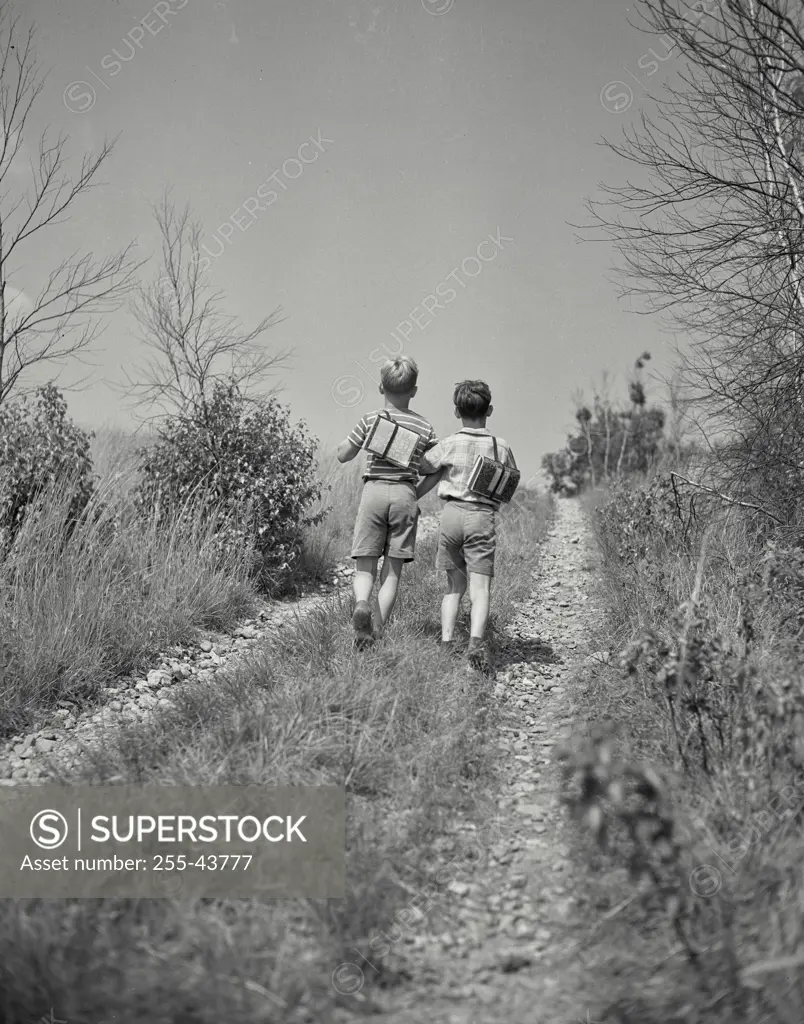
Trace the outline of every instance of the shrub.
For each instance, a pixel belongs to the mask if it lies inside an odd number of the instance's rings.
[[[54,479],[69,477],[70,497],[68,504],[68,519],[73,522],[83,512],[93,493],[95,485],[90,447],[93,434],[80,429],[67,415],[67,405],[61,394],[51,383],[36,391],[32,400],[28,398],[5,404],[0,409],[0,555],[5,553],[19,531],[26,512]]]
[[[184,415],[168,416],[160,428],[157,442],[140,450],[141,479],[134,496],[139,509],[160,519],[199,499],[216,506],[226,517],[217,534],[220,546],[241,548],[246,540],[254,547],[253,572],[265,589],[275,591],[287,583],[298,563],[303,530],[324,515],[309,511],[322,492],[315,471],[316,444],[303,423],[291,424],[288,410],[272,398],[249,401],[236,386],[216,384],[210,399]]]
[[[695,513],[674,488],[670,476],[658,475],[651,480],[647,487],[633,487],[626,483],[618,482],[611,483],[608,501],[595,511],[596,527],[608,558],[614,555],[621,562],[629,566],[634,566],[645,560],[650,560],[657,543],[677,555],[689,555],[697,546],[700,536],[697,530]]]

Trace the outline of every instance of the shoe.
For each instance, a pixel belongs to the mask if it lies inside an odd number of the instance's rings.
[[[487,647],[485,641],[479,638],[473,637],[470,639],[467,654],[468,663],[470,667],[484,675],[491,675],[491,665],[489,660]]]
[[[446,640],[440,639],[438,642],[439,649],[443,652],[454,657],[458,652],[458,647],[457,643],[454,639],[450,640]]]
[[[372,617],[372,612],[369,603],[365,601],[357,602],[353,615],[352,620],[355,633],[355,646],[361,649],[371,645],[374,641]]]

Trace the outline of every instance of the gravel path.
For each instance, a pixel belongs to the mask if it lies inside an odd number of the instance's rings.
[[[344,1010],[352,999],[372,1000],[383,1024],[555,1024],[599,1021],[598,1006],[577,947],[593,926],[570,855],[567,814],[559,802],[560,778],[552,753],[573,724],[572,697],[576,685],[606,654],[585,650],[597,614],[593,596],[595,553],[578,502],[564,499],[557,504],[557,518],[548,537],[532,594],[513,621],[493,686],[493,698],[501,704],[503,722],[498,739],[498,760],[507,788],[498,794],[495,817],[484,827],[457,826],[454,839],[465,854],[446,863],[433,858],[433,878],[447,889],[427,914],[404,931],[389,929],[399,941],[387,956],[400,961],[395,973],[405,980],[377,996],[375,987],[355,992],[361,979],[352,979],[352,995],[344,995]],[[362,964],[365,979],[378,965]]]
[[[0,786],[15,786],[47,781],[54,773],[68,772],[80,763],[84,751],[100,742],[124,720],[143,720],[169,706],[176,687],[200,681],[211,681],[219,671],[229,668],[271,630],[303,617],[339,590],[349,590],[354,569],[350,560],[333,567],[326,582],[315,591],[296,600],[263,603],[256,618],[242,621],[230,635],[207,633],[191,644],[176,647],[157,656],[150,671],[143,676],[126,676],[105,687],[91,705],[81,706],[72,701],[60,702],[47,726],[28,734],[15,736],[0,744]],[[436,532],[438,524],[437,515],[426,515],[420,521],[418,533],[420,539]]]

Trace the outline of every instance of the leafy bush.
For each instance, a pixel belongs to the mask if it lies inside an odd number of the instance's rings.
[[[291,425],[289,411],[274,399],[248,400],[236,386],[217,384],[209,400],[184,415],[168,416],[162,425],[156,443],[139,451],[142,478],[135,491],[135,502],[142,511],[160,518],[171,515],[176,509],[200,499],[224,512],[226,525],[218,530],[218,540],[223,548],[241,548],[246,541],[254,548],[253,573],[267,590],[275,591],[287,583],[298,563],[303,529],[319,521],[323,513],[311,514],[310,506],[320,498],[321,488],[315,473],[316,443],[302,423]]]
[[[33,397],[4,404],[0,409],[0,554],[5,553],[21,527],[26,512],[51,482],[58,478],[69,478],[70,498],[67,517],[74,522],[84,510],[93,493],[95,485],[90,447],[93,434],[80,429],[67,415],[67,405],[61,394],[51,383],[38,389]]]
[[[632,487],[624,482],[613,482],[608,491],[608,500],[594,511],[593,524],[597,540],[607,564],[617,566],[622,586],[631,588],[636,575],[643,583],[659,591],[667,591],[670,586],[668,570],[673,563],[689,563],[697,550],[701,539],[700,523],[694,507],[677,492],[670,477],[660,475],[654,478],[647,487]]]

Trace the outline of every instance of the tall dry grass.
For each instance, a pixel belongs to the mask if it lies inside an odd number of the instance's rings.
[[[338,463],[334,453],[323,451],[319,455],[317,473],[323,485],[322,494],[312,513],[328,510],[326,517],[322,522],[307,529],[303,540],[301,570],[303,575],[319,578],[334,564],[349,557],[356,513],[361,493],[363,465],[362,456],[345,465]]]
[[[69,524],[70,480],[54,481],[30,510],[5,560],[0,565],[0,633],[5,651],[5,677],[0,700],[0,732],[6,735],[32,725],[40,714],[63,700],[87,701],[112,677],[147,666],[148,658],[174,644],[188,640],[198,627],[226,629],[254,607],[256,596],[248,575],[248,550],[220,549],[215,537],[219,516],[197,504],[184,508],[167,529],[137,515],[113,479],[101,483],[79,523]]]
[[[147,425],[131,430],[115,425],[106,425],[95,430],[91,442],[91,452],[95,472],[103,486],[114,486],[115,490],[124,495],[129,495],[138,479],[137,460],[136,456],[138,449],[151,443],[154,439],[154,433]]]

